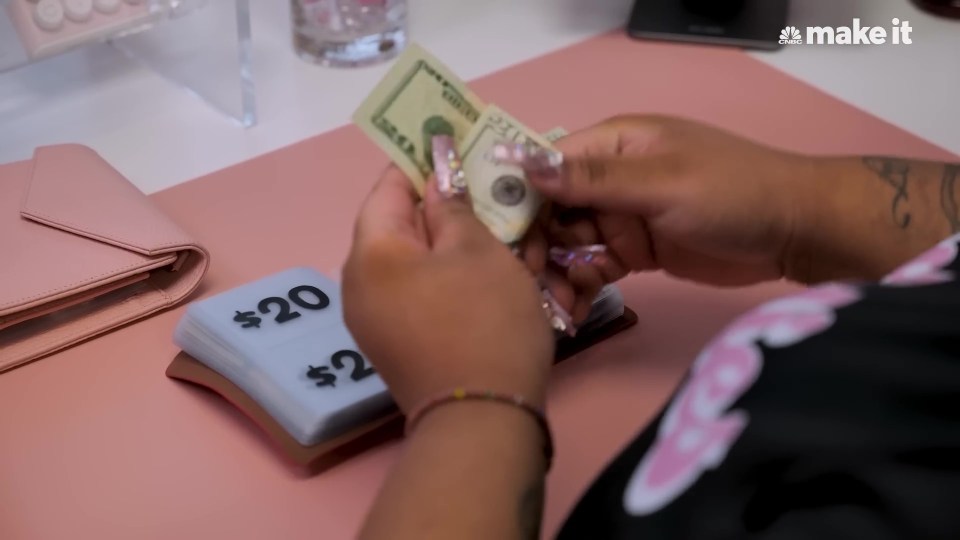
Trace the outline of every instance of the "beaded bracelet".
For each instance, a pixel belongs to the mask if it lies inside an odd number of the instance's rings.
[[[554,452],[554,446],[551,432],[543,409],[533,405],[520,395],[505,394],[491,391],[471,391],[461,388],[457,388],[452,391],[429,400],[424,404],[416,408],[408,414],[405,430],[407,434],[411,433],[418,422],[430,411],[442,405],[453,402],[469,400],[489,401],[501,403],[517,407],[531,415],[535,420],[543,433],[544,439],[543,451],[546,462],[546,471],[551,468]]]

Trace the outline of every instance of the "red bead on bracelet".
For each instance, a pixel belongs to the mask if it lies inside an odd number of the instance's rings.
[[[546,469],[549,470],[552,464],[554,449],[552,435],[544,411],[519,395],[506,394],[490,391],[470,391],[463,388],[457,388],[432,399],[416,408],[407,415],[406,430],[408,434],[412,432],[418,422],[430,411],[444,404],[458,401],[475,400],[497,402],[517,407],[531,415],[535,420],[540,428],[544,437],[544,446],[543,451],[546,462]]]

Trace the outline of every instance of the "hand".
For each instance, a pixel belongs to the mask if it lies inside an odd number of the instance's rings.
[[[388,169],[366,201],[357,220],[351,253],[343,271],[344,320],[359,346],[370,359],[404,412],[453,387],[517,393],[537,403],[543,403],[546,381],[554,350],[553,334],[541,307],[537,282],[523,264],[476,219],[467,200],[456,197],[444,199],[432,180],[427,187],[422,211],[411,183],[396,167]]]
[[[675,276],[721,286],[737,286],[784,277],[786,257],[800,211],[808,195],[805,181],[814,164],[809,158],[764,147],[719,130],[685,120],[636,116],[616,118],[563,138],[555,145],[563,154],[563,165],[557,168],[525,166],[530,181],[554,204],[541,224],[542,232],[533,234],[533,252],[542,252],[538,233],[553,244],[572,246],[600,243],[608,245],[609,257],[596,265],[573,267],[569,277],[575,288],[592,293],[599,283],[613,281],[631,271],[664,270]]]

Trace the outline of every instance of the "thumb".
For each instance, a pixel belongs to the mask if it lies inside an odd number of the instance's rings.
[[[485,226],[476,218],[466,185],[461,159],[457,152],[455,139],[447,135],[437,135],[432,138],[432,153],[436,174],[431,178],[426,187],[424,201],[424,215],[426,227],[433,249],[445,249],[450,247],[461,246],[472,238],[477,238],[478,232],[484,232]]]
[[[436,250],[443,250],[464,245],[476,238],[478,234],[485,232],[485,225],[475,216],[470,198],[466,193],[460,194],[441,193],[437,180],[432,178],[427,184],[424,195],[424,221],[431,243],[432,248]]]
[[[587,207],[601,210],[639,212],[655,203],[662,196],[663,184],[658,181],[661,166],[653,159],[632,159],[619,156],[589,157],[570,157],[564,156],[560,164],[552,167],[527,169],[526,173],[531,184],[547,198],[569,207]]]

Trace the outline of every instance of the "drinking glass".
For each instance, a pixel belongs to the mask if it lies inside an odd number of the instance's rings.
[[[308,61],[328,66],[341,67],[352,67],[368,65],[384,61],[394,57],[405,47],[407,39],[407,0],[291,0],[294,49],[299,56]]]

